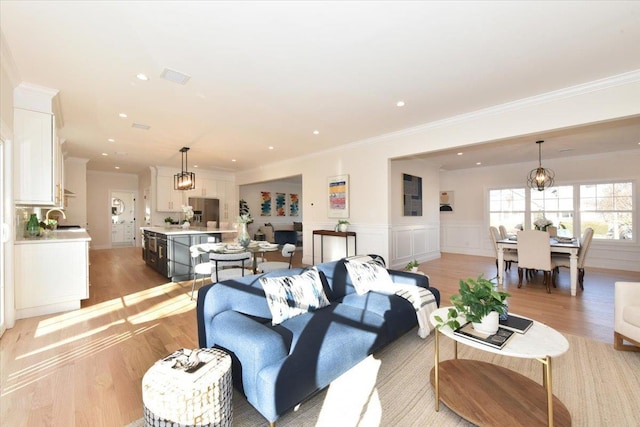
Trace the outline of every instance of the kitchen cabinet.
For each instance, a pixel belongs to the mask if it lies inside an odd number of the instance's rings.
[[[15,297],[16,317],[19,319],[77,309],[81,307],[81,300],[89,298],[89,244],[90,238],[84,230],[71,232],[54,232],[54,238],[46,239],[16,241],[14,246],[15,254]],[[68,239],[63,237],[65,235],[72,236]]]
[[[55,118],[53,114],[20,108],[14,108],[14,139],[15,143],[14,160],[16,174],[15,179],[14,198],[17,205],[29,205],[63,207],[63,159],[62,150],[55,133]]]
[[[188,197],[203,197],[214,198],[218,196],[218,183],[216,180],[207,178],[206,177],[196,176],[196,188],[188,192]]]
[[[157,175],[156,202],[156,210],[162,212],[182,212],[183,196],[184,191],[178,190],[174,190],[173,181],[173,176],[169,176]]]
[[[112,224],[112,236],[111,240],[112,244],[118,245],[125,244],[133,245],[134,241],[134,226],[133,222],[128,222],[124,223],[120,223]]]

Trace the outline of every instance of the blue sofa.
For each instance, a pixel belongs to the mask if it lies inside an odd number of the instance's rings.
[[[293,317],[276,326],[272,326],[270,313],[264,292],[259,280],[262,275],[252,275],[224,281],[203,287],[199,292],[196,310],[200,348],[218,347],[231,354],[233,362],[232,369],[234,385],[271,424],[296,405],[323,388],[358,363],[416,326],[417,322],[414,306],[401,297],[372,292],[360,296],[355,292],[343,259],[317,265],[330,306]],[[394,283],[412,284],[431,289],[439,306],[441,298],[437,289],[429,287],[428,277],[407,272],[388,270]],[[304,269],[297,268],[272,272],[264,276],[271,277],[300,274]]]

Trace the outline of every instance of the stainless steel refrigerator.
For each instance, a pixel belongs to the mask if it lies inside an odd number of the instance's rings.
[[[192,225],[200,227],[206,227],[208,221],[216,221],[219,228],[219,199],[191,197],[188,200],[189,206],[192,207],[194,214]]]

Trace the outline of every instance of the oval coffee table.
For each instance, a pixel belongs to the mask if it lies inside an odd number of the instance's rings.
[[[545,425],[571,426],[571,417],[566,407],[552,392],[552,358],[564,354],[569,348],[569,344],[565,337],[554,329],[534,320],[533,326],[524,334],[516,333],[502,349],[497,349],[454,334],[450,327],[445,326],[435,331],[435,365],[430,374],[430,379],[435,392],[435,410],[439,410],[440,401],[463,418],[477,425],[524,425],[528,426]],[[457,342],[483,351],[513,357],[535,359],[542,363],[543,371],[542,385],[512,370],[486,362],[457,358]],[[439,337],[440,333],[454,340],[454,359],[440,362],[439,357]],[[436,325],[435,316],[446,319],[449,307],[444,307],[433,312],[430,317],[431,324]],[[460,324],[464,323],[465,319],[461,318]]]

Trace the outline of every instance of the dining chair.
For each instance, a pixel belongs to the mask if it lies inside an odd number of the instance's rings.
[[[510,249],[503,249],[503,258],[505,265],[505,270],[509,269],[510,271],[512,261],[518,263],[518,255],[517,251]],[[502,240],[499,232],[497,228],[493,226],[489,226],[491,239],[493,244],[496,257],[496,268],[499,269],[498,262],[498,250],[497,241]]]
[[[251,259],[251,253],[247,251],[243,252],[237,253],[224,253],[210,252],[209,255],[210,262],[212,265],[211,279],[212,283],[216,283],[220,281],[243,276],[247,273],[252,274],[250,261]],[[231,263],[239,263],[241,267],[228,267]]]
[[[578,258],[577,262],[578,268],[578,280],[581,290],[584,290],[584,263],[592,241],[594,230],[590,227],[586,227],[580,241],[580,247],[578,251]],[[554,271],[554,275],[559,274],[559,267],[563,267],[570,268],[570,258],[568,254],[553,254],[552,259],[556,265]]]
[[[281,253],[283,258],[288,259],[288,262],[280,261],[267,261],[259,263],[257,267],[261,272],[266,273],[278,270],[290,269],[292,265],[292,259],[297,247],[293,244],[288,243],[283,246]]]
[[[193,280],[191,292],[191,298],[193,301],[193,297],[196,283],[198,276],[202,276],[201,279],[202,280],[201,285],[204,283],[206,276],[211,276],[212,272],[212,265],[209,260],[209,253],[210,245],[207,243],[190,246],[191,264],[193,275]]]
[[[551,284],[555,287],[554,276],[552,272],[555,268],[555,264],[552,260],[549,234],[547,232],[535,230],[524,230],[518,232],[517,239],[518,263],[518,275],[519,277],[518,288],[522,288],[523,269],[532,270],[542,270],[544,273],[544,284],[549,294],[551,291]]]
[[[499,232],[501,239],[506,239],[509,237],[507,231],[506,227],[503,225],[499,225]]]

